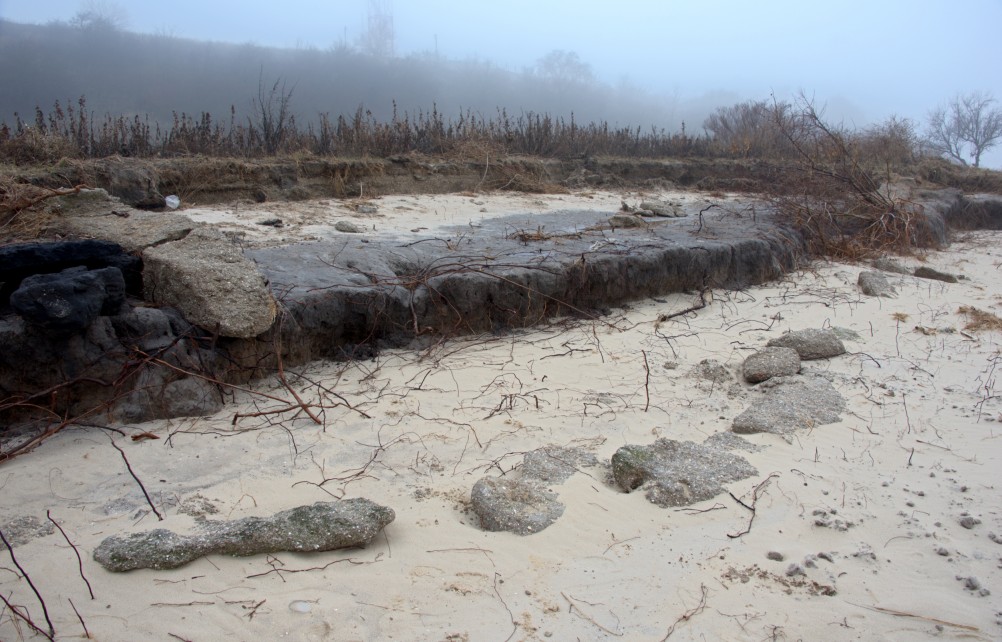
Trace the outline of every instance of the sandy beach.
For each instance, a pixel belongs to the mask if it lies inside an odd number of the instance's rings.
[[[601,316],[557,319],[532,330],[447,339],[352,362],[316,362],[285,372],[297,395],[318,408],[322,426],[302,412],[268,414],[290,393],[276,377],[231,391],[226,408],[217,415],[102,428],[69,427],[30,453],[0,465],[0,528],[19,537],[13,553],[43,599],[59,639],[128,640],[693,640],[990,640],[1002,638],[1002,400],[997,389],[1002,329],[972,327],[963,306],[1002,316],[1002,232],[977,232],[960,237],[948,248],[897,258],[907,268],[923,265],[963,277],[956,284],[889,273],[895,296],[865,297],[856,283],[865,266],[818,261],[773,283],[737,291],[714,290],[704,308],[679,315],[700,301],[696,292],[636,301]],[[742,435],[750,448],[739,452],[758,472],[710,500],[672,509],[654,505],[639,491],[625,494],[611,479],[609,459],[624,444],[650,444],[659,438],[697,442],[730,430],[734,419],[764,393],[741,378],[743,360],[788,330],[839,328],[847,354],[803,363],[803,372],[824,376],[847,401],[840,421],[790,433]],[[265,516],[297,506],[359,496],[392,508],[397,518],[365,548],[310,554],[210,556],[174,570],[106,571],[90,555],[106,537],[163,528],[190,534],[201,521]],[[564,195],[470,195],[382,197],[374,214],[340,205],[299,204],[293,212],[271,204],[191,209],[187,215],[243,234],[248,246],[329,235],[332,220],[348,219],[388,235],[465,224],[484,216],[588,207],[613,211],[638,194],[596,192]],[[552,489],[566,509],[554,524],[530,536],[484,531],[470,508],[471,488],[484,476],[519,478],[524,454],[551,445],[580,448],[598,459]],[[44,626],[38,598],[2,551],[0,592]],[[42,639],[5,608],[0,613],[0,640]],[[158,521],[125,460],[163,518]],[[270,216],[283,218],[283,228],[257,224]]]

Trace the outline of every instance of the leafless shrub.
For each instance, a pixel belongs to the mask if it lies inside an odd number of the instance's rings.
[[[254,109],[257,122],[257,130],[252,125],[248,130],[260,132],[265,152],[272,155],[280,151],[290,129],[295,130],[294,118],[290,111],[290,106],[293,89],[286,89],[286,84],[279,79],[275,81],[270,90],[266,92],[262,74],[259,80],[258,95],[254,103]]]
[[[713,141],[726,155],[741,157],[777,157],[789,155],[791,151],[788,140],[779,127],[776,112],[788,112],[792,107],[786,102],[747,101],[730,106],[719,107],[704,120],[703,127],[713,136]]]
[[[864,159],[871,165],[885,167],[888,171],[893,170],[899,171],[914,164],[919,155],[921,143],[914,121],[893,115],[887,119],[864,130],[856,135],[856,139],[860,157]]]
[[[847,128],[827,123],[812,101],[801,95],[792,110],[780,109],[773,111],[777,126],[796,153],[797,164],[787,175],[786,183],[775,188],[772,201],[778,212],[803,233],[815,252],[829,256],[854,259],[889,250],[906,251],[916,245],[935,245],[935,237],[932,229],[917,206],[881,190],[881,184],[890,178],[885,169],[862,156],[860,143]]]

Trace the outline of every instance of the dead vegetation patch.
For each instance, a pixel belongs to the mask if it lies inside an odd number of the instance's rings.
[[[968,322],[965,326],[965,330],[972,331],[997,330],[1002,330],[1002,319],[993,313],[981,310],[971,306],[962,306],[958,309],[958,313],[963,315],[968,318]]]
[[[826,123],[822,114],[808,98],[802,96],[795,106],[777,102],[772,110],[776,128],[786,139],[797,161],[776,184],[769,186],[769,198],[779,215],[802,233],[814,254],[855,261],[889,252],[907,253],[916,247],[934,247],[939,244],[938,235],[920,205],[896,196],[880,186],[890,182],[891,166],[877,167],[867,160],[859,143],[846,128]]]

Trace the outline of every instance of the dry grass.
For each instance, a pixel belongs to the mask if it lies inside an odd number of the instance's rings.
[[[972,331],[997,330],[1002,330],[1002,318],[990,312],[980,310],[971,306],[962,306],[958,309],[958,313],[963,315],[968,318],[968,322],[965,326],[965,330]]]
[[[922,180],[941,186],[957,188],[970,193],[984,192],[998,194],[1002,194],[1002,172],[982,168],[964,167],[950,162],[944,159],[928,158],[922,160],[914,169],[915,175]]]
[[[0,244],[7,243],[16,240],[29,240],[39,238],[47,234],[53,216],[44,203],[50,198],[78,191],[74,189],[66,190],[55,190],[36,186],[19,181],[9,174],[0,170]]]
[[[0,159],[19,164],[50,163],[62,158],[103,158],[115,155],[143,158],[202,155],[214,157],[270,157],[304,153],[328,157],[386,157],[413,153],[477,162],[509,155],[526,155],[553,158],[577,158],[602,155],[653,158],[676,157],[717,157],[726,155],[709,138],[659,130],[612,126],[605,122],[580,123],[546,114],[528,113],[513,117],[502,109],[492,118],[469,111],[449,119],[436,109],[426,112],[395,114],[389,121],[380,121],[362,107],[353,114],[335,116],[320,114],[304,127],[293,120],[284,123],[280,135],[269,134],[263,123],[239,117],[234,109],[223,122],[204,112],[198,117],[175,113],[172,122],[159,123],[148,117],[105,116],[104,120],[92,120],[84,97],[76,105],[56,106],[47,114],[38,109],[33,123],[18,119],[12,124],[0,121]]]

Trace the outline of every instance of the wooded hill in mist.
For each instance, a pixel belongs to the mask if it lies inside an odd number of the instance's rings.
[[[290,110],[300,124],[316,121],[319,114],[353,114],[361,106],[379,120],[390,120],[395,113],[426,111],[436,108],[448,118],[469,111],[490,118],[505,108],[509,114],[542,113],[579,122],[604,121],[614,126],[679,129],[684,117],[672,101],[662,100],[636,88],[607,86],[592,79],[587,65],[570,52],[555,52],[534,69],[514,73],[482,60],[455,61],[427,53],[402,57],[368,54],[351,47],[288,49],[198,41],[170,36],[137,34],[102,25],[27,25],[0,20],[0,119],[13,124],[15,111],[25,122],[33,122],[36,107],[48,113],[57,100],[63,105],[75,104],[82,95],[93,119],[137,115],[168,123],[176,112],[196,116],[207,111],[216,122],[230,121],[232,109],[241,122],[252,116],[259,89],[270,90],[276,82],[292,95]],[[698,125],[713,106],[691,113],[689,128]]]

